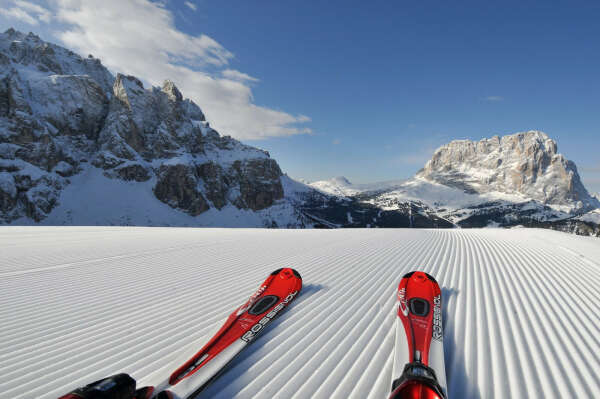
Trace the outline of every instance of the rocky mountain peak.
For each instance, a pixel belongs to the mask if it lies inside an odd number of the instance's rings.
[[[177,102],[181,102],[183,99],[183,97],[181,93],[172,81],[168,80],[165,80],[162,87],[162,91],[166,94],[171,101]]]
[[[76,75],[80,76],[87,75],[110,96],[114,79],[111,73],[101,64],[100,60],[92,57],[84,58],[65,48],[44,41],[38,36],[32,33],[25,34],[11,28],[0,35],[0,65],[5,65],[9,70],[14,68],[9,64],[26,66],[30,66],[41,75]]]
[[[583,211],[597,206],[597,201],[591,197],[581,182],[575,164],[557,153],[557,143],[542,132],[538,131],[527,131],[501,137],[496,136],[478,141],[464,140],[457,140],[441,147],[435,152],[432,158],[417,175],[428,180],[474,193],[496,192],[520,195],[546,204],[565,207],[577,212]]]
[[[146,88],[139,78],[118,73],[115,77],[94,57],[84,58],[62,47],[44,41],[34,34],[27,35],[10,28],[0,36],[0,224],[24,218],[42,221],[63,201],[62,194],[74,179],[88,185],[83,175],[138,184],[138,193],[150,192],[167,207],[175,208],[195,217],[213,208],[220,209],[226,206],[255,211],[267,208],[283,197],[280,167],[266,152],[243,144],[210,128],[201,109],[191,100],[185,99],[173,82],[167,80],[161,87]]]

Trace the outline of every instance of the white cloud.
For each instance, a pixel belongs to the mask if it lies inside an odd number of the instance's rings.
[[[4,9],[0,9],[0,14],[9,18],[14,18],[24,22],[31,25],[38,25],[37,19],[32,16],[24,10],[14,7],[12,8]]]
[[[188,7],[194,11],[196,11],[197,10],[197,6],[193,3],[189,1],[185,1],[184,4]]]
[[[311,118],[305,115],[299,114],[296,118],[299,123],[302,123],[311,122]]]
[[[286,112],[255,104],[249,82],[255,82],[252,77],[242,72],[227,67],[234,55],[215,40],[206,35],[190,36],[175,27],[173,15],[164,3],[145,0],[105,0],[101,2],[81,0],[52,0],[55,24],[50,26],[65,46],[82,54],[95,54],[111,71],[134,75],[154,85],[160,85],[166,78],[174,81],[185,97],[191,98],[201,107],[213,127],[223,134],[246,140],[311,133],[310,128],[298,125],[307,122],[311,119],[303,115],[295,116]]]
[[[27,11],[35,15],[40,20],[46,23],[50,22],[51,16],[51,12],[47,9],[37,4],[26,1],[20,0],[16,0],[18,1],[14,1],[15,5],[19,8]]]
[[[504,100],[505,99],[501,96],[488,96],[484,98],[484,101],[491,102],[499,102]]]
[[[244,82],[242,81],[257,82],[260,80],[249,75],[236,70],[231,69],[227,69],[222,71],[221,72],[222,76],[228,79]]]
[[[38,26],[40,21],[47,23],[50,22],[51,16],[51,12],[42,6],[27,1],[19,0],[14,0],[10,3],[13,7],[3,6],[0,10],[0,15],[3,15],[9,18],[13,18],[31,25]]]

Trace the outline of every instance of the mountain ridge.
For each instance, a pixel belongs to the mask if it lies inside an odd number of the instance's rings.
[[[191,216],[185,224],[198,225],[214,223],[217,216],[200,221],[193,218],[212,210],[227,209],[232,218],[242,218],[249,211],[263,213],[259,226],[275,226],[278,222],[264,211],[277,204],[285,214],[286,224],[300,224],[298,217],[284,200],[281,168],[268,152],[244,144],[228,136],[222,136],[209,126],[202,111],[193,101],[186,99],[174,84],[167,79],[161,87],[145,88],[140,79],[118,73],[114,76],[94,57],[83,58],[67,49],[44,41],[32,33],[26,34],[9,29],[0,36],[0,221],[7,223],[18,221],[22,223],[44,221],[61,203],[70,202],[62,194],[74,179],[81,185],[94,184],[91,189],[83,187],[78,191],[88,193],[88,197],[80,197],[81,202],[94,202],[92,197],[104,195],[102,185],[118,189],[113,195],[124,196],[124,185],[114,186],[113,180],[151,186],[151,197],[144,200],[154,210],[153,199]],[[119,209],[89,209],[90,213],[98,212],[97,218],[70,219],[94,223],[117,223],[129,217],[120,208],[130,208],[126,200],[118,203]],[[108,215],[111,211],[122,216],[115,219]],[[146,223],[144,217],[138,217],[136,223]],[[160,223],[168,223],[165,215]]]
[[[454,141],[438,149],[430,161],[411,179],[368,184],[354,184],[344,177],[304,184],[287,176],[268,152],[242,143],[211,128],[200,107],[186,98],[171,81],[167,80],[160,86],[146,88],[139,78],[118,73],[114,76],[94,57],[83,58],[67,49],[44,41],[32,33],[24,34],[10,29],[0,35],[0,224],[273,227],[303,228],[308,227],[425,227],[429,228],[526,226],[550,228],[590,235],[600,235],[599,200],[588,193],[579,178],[575,164],[557,153],[557,144],[544,133],[533,131],[473,142],[466,140]]]

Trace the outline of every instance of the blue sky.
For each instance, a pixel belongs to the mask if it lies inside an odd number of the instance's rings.
[[[356,183],[409,177],[419,169],[439,145],[458,138],[478,139],[533,129],[542,130],[558,142],[559,151],[577,164],[588,190],[600,190],[600,2],[493,2],[323,1],[165,1],[158,3],[106,0],[100,10],[78,0],[59,0],[35,2],[0,0],[5,11],[0,16],[0,26],[30,30],[87,55],[88,51],[101,58],[111,70],[135,74],[154,84],[165,78],[172,78],[186,95],[196,100],[219,131],[268,150],[290,176],[314,180],[344,175]],[[36,10],[32,3],[48,12]]]

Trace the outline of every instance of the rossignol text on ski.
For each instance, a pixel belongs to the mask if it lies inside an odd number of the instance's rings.
[[[118,374],[92,383],[73,391],[59,399],[176,399],[190,399],[197,395],[222,372],[230,361],[264,330],[265,326],[278,316],[286,308],[302,289],[302,278],[296,270],[289,268],[282,268],[271,273],[256,292],[230,315],[218,332],[190,359],[171,373],[168,380],[156,387],[146,387],[136,390],[135,380],[126,374]]]

